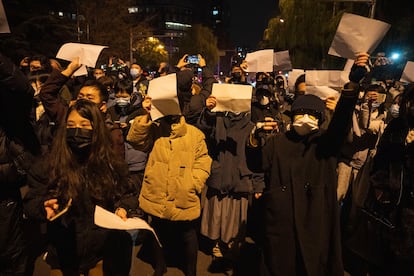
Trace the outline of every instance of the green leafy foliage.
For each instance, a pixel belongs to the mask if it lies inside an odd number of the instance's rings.
[[[219,56],[219,52],[217,44],[217,39],[212,30],[207,27],[200,24],[195,24],[187,33],[184,38],[180,41],[179,47],[180,51],[174,57],[176,63],[184,54],[201,54],[205,59],[207,64],[210,68],[214,68],[217,64]]]
[[[280,15],[269,20],[268,25],[264,33],[263,39],[260,44],[260,48],[272,48],[276,51],[289,50],[290,55],[292,62],[294,68],[314,69],[342,69],[345,62],[344,59],[331,56],[327,54],[338,25],[343,13],[346,12],[368,17],[370,14],[370,5],[366,2],[339,2],[315,0],[279,0]],[[374,18],[391,24],[392,27],[376,50],[391,53],[392,51],[399,50],[404,55],[406,60],[410,60],[414,59],[414,54],[412,49],[414,33],[414,25],[408,22],[413,22],[414,18],[409,6],[413,4],[399,0],[393,1],[377,1]]]

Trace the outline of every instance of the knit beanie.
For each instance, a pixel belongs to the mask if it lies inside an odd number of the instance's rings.
[[[291,108],[291,118],[293,122],[293,117],[296,115],[301,115],[305,114],[312,115],[316,116],[319,120],[319,126],[324,120],[325,114],[325,110],[326,106],[325,103],[322,99],[317,96],[310,94],[304,94],[306,95],[301,95],[296,98],[293,102]]]

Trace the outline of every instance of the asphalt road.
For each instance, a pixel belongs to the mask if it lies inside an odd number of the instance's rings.
[[[259,276],[264,274],[260,272],[258,249],[250,239],[248,238],[245,245],[242,247],[238,261],[234,265],[234,269],[231,269],[223,271],[217,271],[215,272],[211,271],[212,258],[201,249],[198,253],[197,274],[199,276],[216,276],[220,275],[245,276]],[[137,257],[136,258],[142,247],[140,246],[135,246],[133,252],[132,264],[130,276],[153,276],[153,271],[152,266],[148,263]],[[40,258],[38,258],[33,276],[44,276],[49,275],[49,266]],[[178,268],[172,265],[167,268],[166,276],[184,276],[184,273]],[[344,271],[344,276],[349,276],[351,275]]]
[[[220,275],[247,276],[256,276],[260,275],[259,268],[258,248],[256,247],[251,239],[247,238],[246,243],[242,246],[238,260],[232,264],[229,262],[224,264],[216,263],[212,263],[212,258],[206,251],[203,241],[200,241],[200,249],[198,253],[197,272],[198,276]],[[153,275],[153,270],[151,265],[147,262],[142,259],[144,258],[137,257],[142,249],[141,245],[134,247],[132,259],[132,265],[130,275],[133,276],[148,276]],[[33,276],[44,276],[49,275],[49,266],[39,257],[37,260]],[[173,264],[170,264],[167,269],[166,276],[184,276],[183,272]],[[227,269],[222,268],[227,266]]]

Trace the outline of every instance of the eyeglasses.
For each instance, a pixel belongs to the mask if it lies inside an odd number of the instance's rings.
[[[306,115],[308,116],[308,118],[315,121],[319,119],[316,117],[316,116],[308,114],[296,114],[298,115],[294,115],[294,119],[296,120],[302,118]]]
[[[299,116],[301,116],[298,118],[302,118],[305,114],[308,115],[309,118],[315,120],[322,118],[322,116],[321,112],[314,110],[310,109],[306,109],[303,108],[295,110],[293,112],[294,117]]]

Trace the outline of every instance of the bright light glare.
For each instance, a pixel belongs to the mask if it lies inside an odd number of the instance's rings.
[[[133,13],[138,13],[138,7],[130,7],[129,6],[128,11],[130,14]]]
[[[398,53],[392,53],[391,55],[391,59],[396,60],[400,58],[400,54]]]

